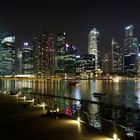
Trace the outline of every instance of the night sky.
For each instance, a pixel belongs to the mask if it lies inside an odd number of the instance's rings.
[[[96,27],[100,34],[100,42],[103,53],[108,52],[110,48],[110,44],[112,37],[116,39],[120,44],[123,40],[124,36],[124,28],[132,23],[134,25],[135,35],[140,39],[140,2],[137,0],[77,0],[34,0],[23,0],[25,1],[19,0],[5,0],[0,2],[0,27],[8,29],[12,34],[16,35],[17,42],[25,42],[23,41],[31,42],[33,36],[41,32],[45,29],[50,32],[56,33],[59,32],[67,32],[67,42],[74,45],[79,47],[79,53],[86,53],[88,44],[88,33],[92,28]]]

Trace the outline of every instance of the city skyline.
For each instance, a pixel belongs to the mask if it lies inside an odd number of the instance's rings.
[[[88,46],[88,37],[89,31],[96,27],[100,34],[101,47],[103,48],[103,52],[105,52],[111,48],[111,43],[112,37],[119,42],[123,41],[124,35],[124,28],[129,25],[133,24],[136,35],[140,38],[139,34],[140,30],[138,19],[139,9],[139,3],[137,0],[133,1],[129,0],[120,1],[120,0],[114,2],[110,0],[106,1],[95,1],[97,0],[92,1],[88,0],[89,1],[81,1],[83,2],[77,1],[75,4],[74,1],[68,1],[66,2],[62,0],[58,2],[54,0],[55,1],[34,1],[30,0],[29,2],[25,1],[20,1],[20,2],[15,0],[11,1],[0,2],[3,6],[0,10],[0,15],[1,21],[0,26],[3,27],[8,28],[11,32],[17,36],[17,40],[24,42],[32,41],[32,36],[35,35],[45,29],[53,33],[66,32],[68,37],[67,42],[74,45],[79,47],[81,52],[79,53],[87,52]]]
[[[0,117],[1,139],[19,139],[24,140],[29,139],[40,140],[44,139],[59,140],[98,140],[139,140],[140,138],[140,41],[140,22],[139,18],[140,8],[140,0],[7,0],[1,1],[0,14],[0,100],[1,108]]]

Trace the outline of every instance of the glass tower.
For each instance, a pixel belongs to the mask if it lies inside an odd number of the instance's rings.
[[[138,41],[136,37],[134,37],[133,30],[133,25],[131,25],[125,28],[125,32],[124,47],[124,52],[123,50],[124,56],[124,72],[131,73],[136,73],[138,70],[138,56],[139,52]]]
[[[76,60],[77,48],[75,46],[66,44],[65,47],[65,60],[64,58],[65,66],[65,73],[74,74],[75,74],[75,66]]]
[[[55,39],[55,35],[51,33],[44,31],[40,36],[36,37],[34,37],[33,42],[33,56],[34,60],[33,61],[34,67],[34,71],[36,75],[43,76],[51,76],[49,75],[53,74],[54,70],[54,51]]]
[[[22,49],[22,70],[23,74],[33,74],[33,50],[31,46],[27,43],[24,43]]]
[[[11,36],[9,37],[5,37],[2,41],[1,39],[0,50],[0,75],[14,75],[15,73],[15,36]]]
[[[138,42],[136,37],[134,37],[133,32],[133,25],[131,25],[125,28],[125,32],[124,47],[124,55],[133,54],[137,55],[139,51],[138,50]]]
[[[88,54],[96,55],[95,56],[95,70],[100,69],[100,60],[99,45],[99,32],[95,29],[97,28],[95,28],[91,30],[88,36]]]
[[[57,73],[61,75],[63,75],[65,72],[65,64],[64,60],[65,56],[65,49],[66,35],[65,33],[58,33],[56,39],[55,54],[55,73]]]
[[[114,73],[119,73],[123,72],[122,69],[123,71],[122,66],[122,60],[121,49],[119,45],[118,46],[118,42],[117,42],[113,39],[112,38],[111,47],[112,45],[111,52],[111,59],[112,57],[111,61],[111,65],[112,67],[111,72]]]

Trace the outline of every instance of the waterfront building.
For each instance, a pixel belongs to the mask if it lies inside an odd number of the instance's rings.
[[[126,26],[125,31],[124,47],[123,54],[124,58],[123,56],[124,61],[123,59],[124,63],[124,72],[129,73],[133,72],[136,73],[138,72],[138,58],[139,50],[138,41],[136,37],[134,36],[133,25],[131,25],[127,27]]]
[[[22,50],[22,54],[21,55],[19,51],[19,58],[20,60],[22,56],[22,64],[21,64],[19,65],[21,69],[21,65],[22,65],[22,74],[33,74],[33,50],[32,46],[30,46],[27,42],[23,44]]]
[[[117,42],[113,39],[112,38],[111,47],[112,45],[111,50],[111,73],[122,73],[123,71],[122,59],[121,48],[119,44],[117,43],[119,42]]]
[[[55,73],[59,74],[60,75],[64,75],[65,71],[65,61],[64,63],[65,53],[66,39],[66,33],[58,33],[56,37],[55,53]]]
[[[75,64],[76,68],[76,75],[82,77],[88,78],[92,78],[93,76],[94,71],[95,73],[94,69],[95,71],[95,55],[91,54],[83,54],[85,55],[77,56],[76,57],[76,66]]]
[[[49,75],[53,75],[55,71],[54,66],[55,68],[55,47],[54,49],[55,45],[55,41],[56,37],[55,34],[51,33],[48,33],[47,35],[46,50],[46,57],[47,63],[46,61],[47,65],[47,68],[46,66],[47,71],[46,72],[48,73],[46,73],[49,77]]]
[[[33,50],[34,55],[33,56],[34,60],[33,61],[35,71],[34,69],[34,71],[35,75],[42,76],[51,76],[49,75],[53,74],[54,70],[54,51],[55,39],[55,35],[51,33],[44,31],[40,36],[36,37],[34,37],[33,42],[33,48],[34,52]]]
[[[76,60],[77,48],[75,46],[71,45],[65,44],[65,51],[64,62],[64,66],[65,74],[66,74],[70,76],[74,76],[75,74],[75,66]]]
[[[99,32],[95,29],[97,28],[95,28],[91,30],[88,36],[88,54],[91,54],[95,56],[95,70],[100,69],[101,69],[100,53],[99,44]]]
[[[0,75],[14,75],[15,73],[15,36],[11,36],[3,38],[3,40],[1,40],[0,47]]]

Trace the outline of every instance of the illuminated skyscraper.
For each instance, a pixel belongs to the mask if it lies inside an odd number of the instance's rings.
[[[131,25],[127,27],[125,29],[125,37],[133,37],[133,25]]]
[[[133,54],[137,55],[139,50],[138,46],[138,42],[136,37],[134,37],[133,32],[133,25],[131,25],[125,28],[125,32],[124,47],[124,55]]]
[[[76,60],[77,48],[75,46],[66,44],[65,47],[65,55],[64,59],[65,73],[66,73],[72,76],[74,74],[75,74],[76,69],[75,66]]]
[[[0,75],[11,75],[15,74],[15,36],[11,36],[9,37],[5,37],[2,41],[1,39],[0,50]]]
[[[132,72],[136,73],[138,70],[138,57],[139,51],[138,42],[136,37],[134,37],[133,29],[133,25],[131,25],[125,28],[125,34],[124,45],[124,49],[123,54],[124,52],[123,56],[124,54],[124,72],[130,73],[134,73]]]
[[[43,76],[47,76],[51,75],[54,71],[54,49],[55,39],[55,35],[51,33],[45,31],[38,37],[34,37],[33,44],[33,49],[34,57],[33,55],[34,61],[33,59],[34,67],[34,71],[36,75]]]
[[[88,36],[88,54],[89,54],[95,55],[95,70],[102,68],[99,66],[101,66],[100,63],[100,58],[99,43],[99,33],[96,29],[95,27],[93,30],[91,30]]]
[[[58,33],[56,39],[55,54],[55,72],[63,75],[65,72],[65,64],[64,60],[65,54],[65,50],[66,38],[66,34],[64,33]]]
[[[118,42],[114,41],[114,39],[112,39],[111,46],[112,46],[111,51],[111,71],[109,72],[114,73],[122,73],[123,72],[122,57],[121,52],[121,48],[119,44],[118,46]]]
[[[25,74],[33,74],[33,49],[28,43],[24,43],[22,49],[22,73]]]

